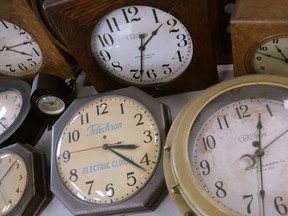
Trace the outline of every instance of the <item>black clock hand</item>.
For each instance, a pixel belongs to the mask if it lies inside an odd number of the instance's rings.
[[[248,169],[252,167],[256,164],[256,158],[261,152],[260,153],[257,149],[256,152],[253,154],[243,154],[245,155],[241,156],[240,160],[241,159],[245,157],[247,157],[251,159],[252,160],[252,164],[245,169]],[[288,129],[287,129],[284,131],[277,137],[269,143],[263,148],[262,147],[262,151],[263,151],[278,140],[279,139],[288,132]]]
[[[144,50],[146,46],[155,35],[157,35],[158,31],[163,24],[159,24],[161,25],[156,29],[153,31],[152,32],[150,36],[146,42],[145,42],[143,46],[141,46],[143,50]]]
[[[5,173],[0,180],[0,185],[1,183],[4,178],[9,172],[12,168],[16,162],[16,159],[13,163]]]
[[[126,149],[133,150],[139,147],[140,146],[138,146],[134,144],[126,144],[122,145],[116,145],[110,146],[109,144],[109,148],[116,149]]]
[[[283,53],[281,49],[275,45],[274,45],[277,50],[284,58],[285,59],[285,63],[288,63],[288,59],[287,58]]]
[[[261,131],[263,127],[261,120],[261,115],[259,112],[259,117],[257,125],[259,137],[258,144],[258,155],[257,155],[259,160],[260,178],[260,183],[261,187],[260,194],[262,202],[262,206],[263,216],[265,216],[265,202],[264,200],[265,196],[265,192],[263,184],[263,173],[262,156],[264,155],[264,151],[261,147],[262,143]]]
[[[19,46],[28,44],[34,41],[35,40],[30,40],[32,41],[27,41],[22,43],[11,46],[7,47],[9,46],[4,46],[0,51],[4,51],[9,50],[12,48]]]
[[[137,164],[136,163],[125,156],[119,153],[114,150],[109,146],[108,145],[105,147],[103,146],[104,149],[107,149],[121,158],[125,160],[132,165],[141,169],[145,171],[146,171],[144,168]]]
[[[18,50],[8,49],[10,51],[21,54],[21,55],[25,55],[33,57],[32,56],[32,55],[24,52],[16,51]]]
[[[143,55],[145,48],[143,45],[145,34],[140,34],[139,36],[140,40],[140,44],[141,43],[139,48],[140,52],[140,72],[139,70],[140,74],[140,80],[142,83],[143,71],[144,73],[143,66]]]
[[[285,59],[284,59],[277,57],[273,56],[269,54],[258,52],[256,52],[267,57],[269,57],[280,60],[286,62]]]

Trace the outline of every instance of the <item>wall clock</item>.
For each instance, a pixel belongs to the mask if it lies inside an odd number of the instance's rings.
[[[31,108],[50,126],[52,126],[71,103],[75,98],[74,90],[64,80],[57,76],[49,74],[38,74],[33,80],[30,98]]]
[[[71,76],[72,72],[71,67],[75,64],[72,56],[63,52],[51,41],[38,18],[34,13],[31,7],[31,2],[28,0],[10,0],[12,1],[0,0],[0,6],[2,10],[0,17],[0,39],[0,60],[1,64],[0,75],[0,80],[9,79],[24,79],[30,81],[39,73],[43,73],[54,74],[63,78]]]
[[[287,213],[287,186],[286,182],[288,177],[285,171],[288,167],[286,154],[288,130],[287,96],[288,90],[288,78],[270,75],[261,75],[257,74],[238,77],[209,88],[192,100],[181,110],[170,128],[165,145],[164,162],[164,170],[166,182],[171,196],[181,213],[189,215],[193,212],[197,215],[282,215]]]
[[[0,205],[1,215],[39,215],[50,199],[49,182],[47,181],[48,177],[48,172],[45,155],[36,151],[33,147],[19,143],[14,144],[0,149],[0,189],[1,193],[0,200],[1,200]]]
[[[77,1],[73,0],[57,2],[53,0],[49,0],[44,2],[44,8],[52,22],[62,36],[73,55],[86,74],[89,80],[99,93],[132,85],[138,87],[155,96],[176,93],[205,88],[217,82],[218,78],[214,48],[212,42],[210,13],[212,5],[205,1],[196,0],[158,1],[139,0],[135,1],[112,1],[103,0],[95,2],[91,0]]]
[[[46,124],[36,116],[36,114],[31,110],[30,101],[30,95],[31,89],[30,85],[26,82],[22,80],[7,80],[0,82],[0,144],[3,148],[3,146],[17,142],[23,142],[35,145],[40,138],[46,128]]]
[[[287,75],[287,60],[288,56],[287,45],[288,31],[287,33],[288,21],[288,16],[286,12],[288,8],[286,1],[282,0],[275,2],[271,0],[258,1],[252,1],[245,0],[241,1],[237,1],[234,12],[231,19],[231,32],[233,52],[234,71],[236,76],[248,74],[261,73],[265,73],[283,75]]]
[[[51,154],[51,190],[74,215],[111,215],[154,210],[167,192],[164,177],[162,163],[162,152],[166,135],[170,124],[170,112],[168,107],[135,87],[121,89],[75,100],[54,125],[52,132],[53,136]]]

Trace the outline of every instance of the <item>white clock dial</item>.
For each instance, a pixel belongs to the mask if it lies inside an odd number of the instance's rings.
[[[287,156],[288,146],[286,145],[288,136],[288,112],[285,108],[283,102],[266,99],[247,99],[229,104],[223,107],[213,114],[210,118],[206,120],[195,138],[190,138],[195,141],[190,143],[191,155],[190,159],[192,164],[194,174],[205,191],[216,201],[226,207],[242,215],[281,215],[285,210],[283,206],[288,197],[285,191],[288,190],[287,184],[288,174],[283,171],[287,169]]]
[[[21,110],[23,102],[23,99],[21,94],[16,90],[3,90],[5,91],[0,91],[0,134],[7,130],[10,126],[15,120],[19,114]]]
[[[63,112],[65,108],[65,104],[63,100],[60,98],[55,96],[49,95],[44,95],[37,101],[37,105],[40,111],[41,111],[44,113],[51,115],[55,115],[59,114]]]
[[[4,20],[0,20],[0,75],[10,76],[15,77],[21,77],[30,75],[38,72],[42,65],[43,58],[41,49],[35,40],[22,28]]]
[[[161,150],[161,144],[158,126],[152,114],[140,103],[133,99],[123,96],[105,96],[93,100],[82,106],[68,121],[64,127],[58,140],[56,150],[57,154],[55,158],[59,175],[61,180],[67,189],[79,199],[89,203],[100,204],[115,203],[124,201],[137,193],[145,185],[152,175],[157,166]]]
[[[144,6],[128,6],[112,11],[105,16],[98,22],[94,28],[91,39],[91,48],[93,55],[101,67],[110,74],[119,79],[135,85],[151,85],[155,84],[166,83],[175,79],[181,75],[189,65],[192,59],[193,53],[193,45],[191,36],[183,24],[176,18],[170,14],[155,8]]]
[[[288,37],[277,37],[265,41],[257,48],[252,57],[252,67],[255,72],[265,74],[275,74],[288,76]]]
[[[25,162],[22,157],[15,153],[11,153],[7,152],[8,153],[0,153],[0,215],[6,215],[14,209],[17,205],[21,199],[25,190],[27,182],[27,170]]]

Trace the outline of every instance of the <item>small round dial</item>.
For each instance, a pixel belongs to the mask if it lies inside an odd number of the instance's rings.
[[[65,108],[65,104],[63,100],[60,98],[55,96],[49,95],[44,95],[37,101],[37,105],[40,111],[41,111],[44,113],[51,115],[55,115],[59,114],[63,112]]]
[[[23,101],[22,96],[17,90],[11,90],[13,89],[9,90],[0,91],[0,134],[1,134],[8,129],[15,120],[19,114],[21,110]]]
[[[270,38],[264,41],[259,45],[257,47],[253,52],[251,59],[251,66],[253,71],[257,73],[283,75],[288,76],[288,37],[281,36],[283,37],[276,37]]]
[[[20,27],[13,24],[7,21],[0,20],[0,75],[10,76],[15,77],[19,77],[28,76],[37,72],[41,69],[43,59],[42,52],[39,46],[32,36]]]
[[[152,7],[142,6],[128,6],[112,11],[105,16],[95,25],[91,39],[91,47],[92,53],[99,65],[106,71],[113,76],[127,83],[141,86],[146,85],[152,85],[166,83],[175,79],[181,75],[189,65],[192,59],[193,53],[193,48],[192,39],[189,33],[183,24],[176,18],[169,13],[163,11]]]
[[[22,157],[15,153],[8,152],[6,153],[0,153],[0,211],[1,211],[0,215],[6,215],[14,209],[17,205],[21,199],[25,190],[27,183],[27,168],[25,162]]]
[[[57,154],[55,158],[59,175],[61,180],[67,189],[79,199],[89,203],[102,204],[122,202],[137,193],[146,183],[149,180],[157,166],[161,153],[161,148],[159,130],[156,121],[153,116],[145,106],[133,99],[125,96],[117,96],[110,95],[97,98],[92,100],[85,104],[77,111],[71,117],[65,125],[57,142],[56,149]]]

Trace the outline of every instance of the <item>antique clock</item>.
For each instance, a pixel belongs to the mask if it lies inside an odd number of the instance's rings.
[[[72,86],[69,86],[67,82],[57,76],[50,74],[38,74],[34,79],[32,85],[30,97],[30,102],[32,108],[38,116],[50,126],[52,126],[71,103],[75,98],[74,90]]]
[[[287,32],[288,24],[288,17],[287,13],[288,7],[287,2],[283,0],[274,1],[270,0],[262,0],[264,1],[257,0],[253,1],[245,0],[236,1],[236,5],[231,20],[231,32],[233,52],[234,71],[236,76],[256,73],[267,74],[288,75],[288,30]]]
[[[176,117],[169,131],[165,145],[164,162],[164,170],[166,182],[171,196],[182,215],[213,215],[217,216],[248,215],[283,215],[287,213],[287,182],[288,176],[286,171],[288,167],[286,150],[288,134],[288,100],[288,78],[274,75],[255,74],[238,77],[218,84],[207,89],[187,103]]]
[[[208,1],[199,0],[159,1],[154,0],[120,1],[113,1],[103,0],[99,1],[87,0],[79,1],[73,0],[65,1],[45,0],[44,8],[55,27],[59,32],[75,58],[86,74],[89,80],[99,93],[128,86],[136,86],[155,96],[164,95],[205,88],[218,82],[218,77],[216,65],[214,47],[212,41],[212,23],[210,19],[210,13],[214,8],[214,4],[210,5]]]
[[[75,64],[71,55],[69,55],[61,50],[51,41],[38,18],[33,11],[29,0],[14,0],[8,1],[4,0],[0,0],[1,13],[0,16],[0,61],[1,65],[0,70],[0,80],[9,79],[24,79],[30,82],[38,73],[44,73],[53,74],[63,78],[71,76],[71,67]]]
[[[51,190],[66,207],[70,210],[73,215],[112,215],[146,211],[155,209],[167,192],[164,178],[162,162],[164,142],[170,125],[170,111],[168,107],[146,93],[135,87],[125,88],[77,99],[73,102],[53,126],[52,134],[51,165]]]
[[[8,80],[0,82],[0,146],[4,146],[18,142],[28,143],[32,145],[36,144],[42,135],[46,128],[46,124],[43,120],[39,119],[35,112],[31,109],[30,100],[31,87],[26,81],[20,80]]]
[[[0,149],[0,189],[1,193],[0,200],[1,200],[0,205],[1,215],[22,215],[24,216],[39,215],[46,206],[51,197],[51,194],[49,188],[49,182],[48,169],[45,155],[37,151],[31,146],[27,144],[16,143],[14,144]]]

